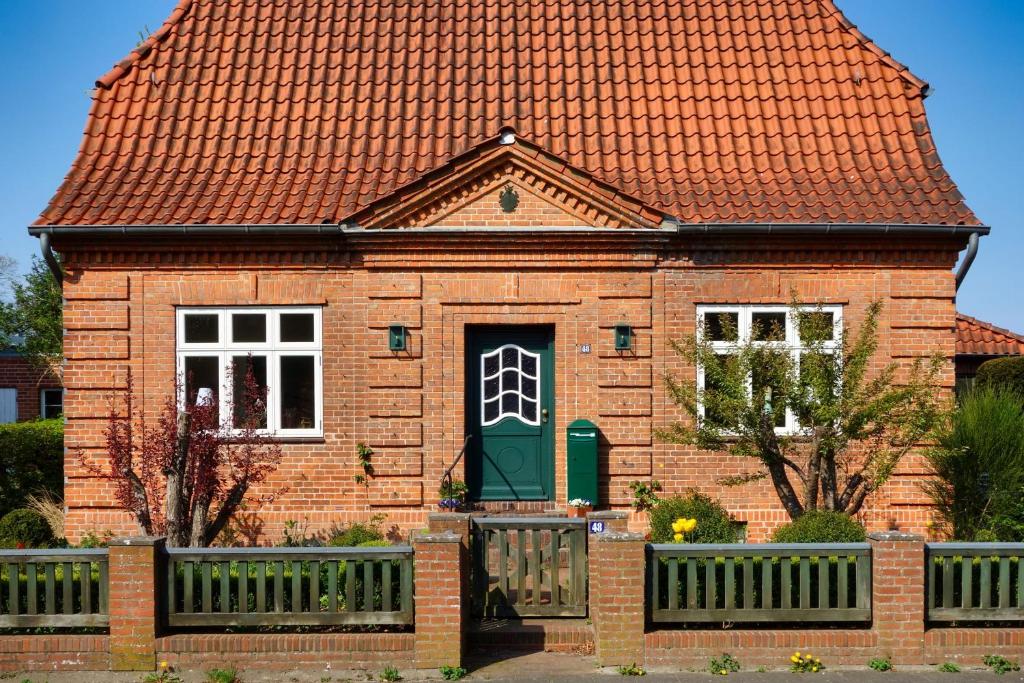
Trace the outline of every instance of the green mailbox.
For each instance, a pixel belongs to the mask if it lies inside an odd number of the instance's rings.
[[[579,498],[588,500],[596,507],[598,503],[598,428],[593,422],[580,418],[569,425],[567,431],[567,466],[568,500]]]

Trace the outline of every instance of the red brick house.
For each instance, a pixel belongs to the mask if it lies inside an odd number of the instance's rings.
[[[566,427],[580,417],[600,427],[601,505],[626,509],[631,481],[658,479],[669,493],[696,486],[719,496],[755,540],[786,518],[767,482],[723,490],[714,480],[749,468],[724,456],[658,444],[651,430],[678,417],[661,385],[664,371],[696,377],[669,349],[669,339],[692,333],[705,313],[734,312],[741,324],[783,313],[792,293],[827,307],[843,326],[856,326],[872,298],[886,301],[879,362],[954,353],[954,265],[971,236],[987,234],[941,165],[925,117],[926,84],[860,33],[829,0],[638,0],[609,4],[570,0],[516,5],[469,0],[442,3],[333,0],[254,3],[182,0],[164,25],[98,82],[81,149],[65,181],[30,232],[61,253],[65,266],[68,450],[101,460],[107,399],[130,367],[153,412],[181,372],[195,377],[194,388],[223,393],[229,364],[250,354],[270,392],[269,428],[284,442],[285,459],[271,484],[288,492],[255,513],[264,532],[275,538],[285,520],[307,518],[313,528],[384,511],[392,524],[419,525],[436,505],[439,478],[471,434],[467,455],[457,468],[478,503],[503,510],[565,509]],[[111,507],[110,487],[67,456],[69,535],[106,528],[131,530],[126,515]],[[870,506],[867,523],[921,530],[928,519],[919,487],[923,464],[912,456]],[[374,476],[359,484],[358,442],[371,445]],[[953,387],[952,361],[943,383]]]
[[[59,378],[48,370],[37,368],[19,352],[10,350],[0,350],[0,424],[44,418],[55,418],[63,414],[63,393]]]

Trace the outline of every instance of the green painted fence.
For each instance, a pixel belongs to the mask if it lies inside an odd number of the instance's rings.
[[[27,628],[42,627],[65,628],[100,628],[108,626],[108,551],[104,549],[60,550],[34,549],[30,550],[0,550],[0,628]]]
[[[168,549],[167,585],[168,624],[172,627],[360,625],[397,625],[413,623],[413,550],[408,546],[329,548],[282,548]]]
[[[849,544],[657,544],[648,546],[648,607],[651,621],[665,623],[720,623],[797,622],[834,623],[865,622],[871,620],[871,552],[868,543]]]
[[[931,543],[926,545],[927,563],[927,619],[934,622],[1024,621],[1024,543]]]

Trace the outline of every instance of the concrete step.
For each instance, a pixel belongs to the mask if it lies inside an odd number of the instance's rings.
[[[470,650],[484,651],[497,648],[585,654],[593,653],[594,647],[594,637],[593,628],[588,619],[567,618],[563,619],[486,619],[473,621],[467,635]]]

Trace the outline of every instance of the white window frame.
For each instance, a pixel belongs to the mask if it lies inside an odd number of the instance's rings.
[[[45,388],[40,390],[39,396],[40,398],[40,417],[46,418],[46,409],[48,404],[46,400],[46,394],[49,392],[58,392],[61,396],[61,410],[60,415],[62,415],[64,410],[64,396],[63,389],[55,388]]]
[[[234,306],[230,307],[178,307],[176,311],[176,371],[180,385],[184,388],[185,358],[190,357],[219,357],[219,381],[221,424],[230,424],[229,402],[224,399],[232,394],[230,383],[230,368],[233,357],[241,355],[263,356],[267,358],[268,399],[267,404],[267,428],[259,433],[282,438],[318,438],[323,436],[322,308],[305,306],[283,306],[261,307]],[[280,370],[280,358],[289,356],[313,356],[314,377],[315,427],[306,429],[286,429],[281,427]],[[266,314],[267,331],[266,342],[234,342],[230,339],[232,314],[256,314]],[[185,343],[185,317],[190,314],[218,315],[218,343]],[[313,342],[280,342],[280,315],[293,313],[313,315]],[[186,399],[184,392],[177,398],[182,408]]]
[[[843,307],[839,305],[805,306],[796,309],[783,305],[698,305],[697,310],[697,335],[703,340],[705,315],[717,313],[736,313],[737,321],[737,341],[707,341],[710,347],[716,355],[734,353],[750,339],[753,327],[752,320],[755,313],[786,313],[785,339],[776,341],[754,341],[755,346],[778,348],[790,352],[795,366],[798,370],[802,354],[809,349],[800,340],[798,323],[794,312],[814,312],[831,313],[833,317],[833,339],[820,343],[821,352],[833,354],[841,349],[841,337],[843,329]],[[776,427],[776,433],[787,435],[801,434],[801,429],[795,414],[787,408],[784,426]],[[697,366],[697,385],[702,392],[705,387],[705,375],[703,366]],[[699,419],[704,419],[705,411],[703,404],[698,404]],[[747,377],[748,396],[752,389],[752,378]]]

